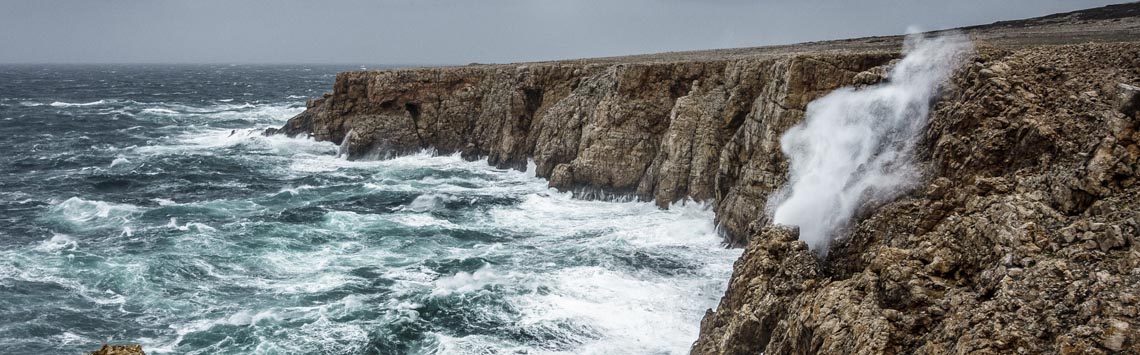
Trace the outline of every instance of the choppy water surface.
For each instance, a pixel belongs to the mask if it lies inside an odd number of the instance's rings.
[[[661,211],[651,204],[581,201],[550,189],[531,173],[494,169],[484,163],[425,153],[384,161],[350,162],[336,157],[336,145],[257,134],[303,110],[303,101],[330,88],[338,67],[267,66],[0,66],[0,293],[0,347],[16,353],[83,353],[106,343],[142,343],[149,353],[219,354],[334,353],[404,354],[684,353],[696,336],[700,316],[719,299],[738,251],[720,248],[709,209],[691,204]]]

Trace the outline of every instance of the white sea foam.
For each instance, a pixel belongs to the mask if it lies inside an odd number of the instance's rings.
[[[483,267],[472,273],[460,272],[454,275],[440,278],[434,282],[434,288],[430,295],[435,296],[444,296],[456,293],[468,293],[480,290],[487,286],[495,284],[507,283],[518,277],[513,273],[509,272],[504,274],[496,271],[490,267]]]
[[[52,237],[40,243],[35,249],[40,251],[51,252],[64,250],[75,251],[78,247],[78,242],[72,237],[68,235],[59,233],[53,233]]]
[[[423,194],[416,197],[407,207],[408,210],[416,212],[426,212],[443,209],[446,203],[454,202],[460,200],[455,196],[444,194]]]
[[[335,153],[335,146],[324,142],[319,142],[309,139],[293,139],[277,135],[271,136],[262,136],[255,130],[210,129],[199,131],[193,131],[176,136],[168,144],[138,147],[131,149],[136,153],[145,155],[192,154],[213,155],[220,149],[242,146],[286,156],[296,154],[321,155],[315,158],[321,161],[332,157],[322,157],[331,151]]]
[[[74,196],[53,206],[50,211],[50,217],[77,228],[90,228],[117,227],[128,223],[133,216],[143,210],[139,207],[127,204],[118,204],[101,201],[88,201]]]
[[[98,101],[82,103],[72,103],[56,101],[51,103],[50,106],[55,107],[81,107],[90,106],[103,105],[113,101],[103,100],[98,100]]]
[[[840,89],[810,103],[807,108],[804,121],[788,130],[780,140],[782,152],[790,158],[789,181],[769,202],[773,223],[799,226],[800,238],[825,254],[828,245],[838,232],[847,226],[853,216],[864,206],[872,206],[894,198],[914,185],[921,178],[918,169],[911,162],[914,150],[925,128],[931,103],[950,74],[972,50],[969,41],[958,34],[929,39],[920,34],[908,36],[904,50],[905,56],[889,73],[886,83],[858,90],[849,88]]]
[[[446,220],[434,217],[428,214],[400,214],[390,218],[395,222],[405,226],[414,228],[435,227],[454,229],[462,228],[460,226]]]
[[[112,161],[108,167],[108,169],[113,168],[118,165],[123,164],[130,163],[130,160],[127,159],[122,157],[117,157]]]
[[[434,156],[425,153],[378,162],[350,162],[342,160],[322,160],[328,170],[361,167],[387,172],[428,167],[449,171],[464,170],[494,181],[457,177],[420,179],[411,183],[397,180],[378,180],[365,186],[378,191],[433,191],[419,195],[406,209],[392,217],[373,216],[366,222],[358,218],[338,224],[339,228],[350,229],[389,219],[411,227],[437,226],[449,222],[433,217],[429,212],[441,210],[444,203],[465,200],[464,194],[484,194],[496,196],[522,195],[522,203],[492,208],[482,217],[454,228],[473,228],[498,234],[509,233],[538,236],[520,243],[550,252],[550,257],[521,258],[526,266],[486,266],[473,272],[459,272],[430,279],[432,272],[413,268],[385,275],[397,281],[405,295],[413,295],[427,286],[432,297],[445,297],[487,292],[522,292],[509,297],[510,303],[522,316],[518,326],[530,328],[528,332],[548,333],[569,344],[581,344],[557,351],[518,343],[506,338],[482,335],[457,337],[433,333],[436,353],[461,353],[525,351],[529,353],[669,353],[685,351],[694,339],[704,309],[715,306],[739,250],[721,248],[708,205],[690,202],[662,210],[651,203],[633,202],[620,203],[574,199],[571,194],[548,189],[546,180],[533,177],[533,173],[495,169],[482,162],[467,162],[456,156]],[[693,263],[685,276],[653,276],[610,267],[559,267],[562,255],[622,253],[654,253],[670,249],[687,255]],[[494,257],[517,249],[496,243],[439,252],[450,257]],[[477,317],[507,317],[490,309]],[[330,213],[330,220],[340,220],[341,212]],[[448,183],[478,184],[474,187],[460,187]],[[538,287],[547,290],[536,294]]]
[[[172,229],[182,231],[191,231],[191,230],[199,232],[214,232],[218,230],[210,226],[202,223],[194,222],[187,223],[183,225],[178,225],[178,221],[177,217],[171,217],[166,227]]]
[[[140,112],[145,113],[160,115],[179,115],[180,113],[176,111],[170,109],[162,108],[145,108]]]

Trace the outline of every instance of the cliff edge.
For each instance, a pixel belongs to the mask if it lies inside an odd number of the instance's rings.
[[[957,73],[935,105],[917,154],[927,176],[922,187],[874,210],[865,210],[822,258],[797,239],[797,231],[766,223],[767,197],[786,181],[788,163],[780,149],[780,135],[803,118],[807,104],[839,87],[880,83],[902,45],[898,36],[784,46],[519,64],[349,72],[338,74],[333,92],[308,103],[308,109],[271,133],[305,135],[339,144],[351,159],[380,158],[431,149],[522,171],[533,158],[538,176],[549,178],[552,186],[586,197],[635,196],[664,206],[686,200],[711,201],[729,245],[746,247],[719,307],[705,316],[693,354],[936,353],[1140,353],[1140,323],[1135,318],[1140,286],[1140,196],[1137,191],[1140,126],[1140,5],[1136,3],[964,29],[978,51]]]
[[[1007,50],[985,47],[952,80],[951,90],[937,103],[919,155],[931,174],[926,185],[865,215],[819,260],[793,230],[755,222],[749,230],[752,241],[735,267],[729,288],[716,311],[707,312],[693,354],[900,354],[1140,354],[1137,312],[1140,288],[1140,191],[1137,186],[1140,89],[1132,85],[1140,81],[1140,43],[1125,43],[1046,46]]]

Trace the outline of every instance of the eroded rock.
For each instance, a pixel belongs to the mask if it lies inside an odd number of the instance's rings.
[[[140,345],[110,345],[104,344],[100,349],[90,353],[90,355],[145,355],[145,353]]]
[[[718,309],[707,314],[693,354],[898,354],[1088,354],[1139,353],[1136,295],[1140,290],[1140,253],[1134,241],[1139,234],[1140,189],[1133,181],[1137,177],[1135,109],[1108,98],[1132,95],[1118,82],[1140,83],[1140,43],[1056,46],[1008,51],[982,47],[973,63],[953,76],[953,89],[935,106],[921,156],[932,176],[928,186],[868,214],[810,271],[759,266],[770,262],[772,254],[764,250],[783,238],[768,227],[754,227],[753,241],[735,267],[733,281]],[[737,339],[756,319],[773,319],[770,333],[751,342]],[[811,288],[790,289],[794,294],[778,293],[774,286],[806,279],[817,280]],[[770,299],[781,300],[774,308]]]

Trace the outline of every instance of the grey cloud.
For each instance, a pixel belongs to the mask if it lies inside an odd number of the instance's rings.
[[[376,1],[356,0],[305,1],[229,0],[48,0],[32,1],[0,0],[0,62],[137,62],[447,64],[526,61],[793,43],[806,41],[901,33],[911,25],[937,29],[1049,14],[1119,2],[1088,0],[939,0],[866,0],[862,1],[788,0],[749,1],[745,0],[637,0],[619,1],[485,0],[481,1],[407,0]]]

